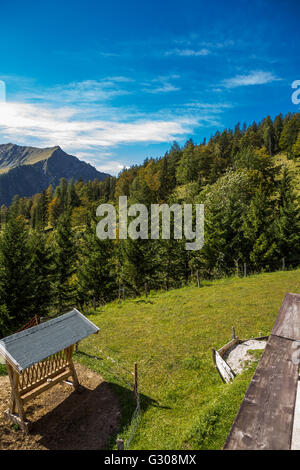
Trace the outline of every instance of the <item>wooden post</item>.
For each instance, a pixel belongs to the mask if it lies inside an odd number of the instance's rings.
[[[76,370],[73,363],[72,358],[74,347],[74,345],[65,349],[67,357],[69,364],[69,369],[70,369],[73,380],[73,386],[76,391],[79,390],[79,383],[77,375]]]
[[[148,294],[147,287],[147,283],[146,281],[144,285],[145,289],[145,293],[146,299]]]
[[[123,301],[125,301],[125,288],[123,287],[122,291],[123,289]]]
[[[197,269],[196,274],[198,288],[202,287],[200,285],[199,273]]]
[[[135,401],[137,401],[138,387],[138,372],[137,363],[134,363],[134,397]]]
[[[117,450],[124,450],[124,440],[120,439],[117,439]]]
[[[235,339],[236,335],[235,337],[235,329],[236,328],[232,327],[232,339]]]
[[[244,277],[248,276],[247,275],[247,265],[248,264],[244,263]]]
[[[5,413],[5,419],[11,420],[13,422],[18,425],[22,428],[24,432],[28,434],[30,429],[31,425],[26,419],[22,400],[20,396],[19,389],[19,375],[6,361],[6,365],[10,381],[11,387],[11,398],[9,411]],[[15,414],[15,409],[18,413],[18,415]]]
[[[282,260],[282,270],[285,271],[285,257],[283,257]]]
[[[235,260],[233,261],[235,261],[236,269],[236,276],[239,277],[239,259]]]

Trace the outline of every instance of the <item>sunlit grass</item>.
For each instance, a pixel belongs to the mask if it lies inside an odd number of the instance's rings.
[[[131,445],[132,449],[181,449],[218,448],[222,447],[254,371],[253,365],[230,385],[223,384],[213,365],[211,347],[219,348],[231,339],[232,325],[236,327],[236,334],[243,339],[269,334],[271,330],[286,292],[300,292],[300,270],[280,272],[208,282],[202,288],[188,287],[163,293],[152,293],[149,297],[108,304],[89,318],[100,327],[100,333],[82,342],[79,350],[103,358],[102,350],[111,357],[122,362],[122,368],[108,359],[101,361],[78,354],[78,359],[98,371],[113,384],[120,397],[123,411],[122,428],[118,436],[127,439],[129,431],[128,426],[134,406],[129,385],[134,362],[138,362],[140,390],[143,410],[141,421]],[[125,382],[120,381],[119,377],[125,378]],[[114,376],[110,369],[116,372]]]

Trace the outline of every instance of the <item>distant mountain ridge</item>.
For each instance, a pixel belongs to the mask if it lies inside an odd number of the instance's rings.
[[[72,155],[67,154],[58,146],[43,149],[32,147],[25,147],[10,143],[0,145],[0,205],[4,204],[9,205],[16,193],[21,197],[29,197],[46,189],[51,184],[54,188],[58,185],[61,178],[71,179],[87,181],[97,179],[102,181],[110,175],[98,171],[96,168]]]

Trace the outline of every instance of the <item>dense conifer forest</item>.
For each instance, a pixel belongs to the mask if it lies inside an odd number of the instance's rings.
[[[45,317],[62,313],[74,305],[93,308],[124,295],[135,296],[153,289],[168,289],[180,287],[196,280],[218,278],[242,272],[245,263],[249,272],[275,271],[280,268],[294,268],[300,265],[299,201],[300,167],[300,113],[280,115],[273,120],[268,116],[260,122],[247,126],[238,124],[233,128],[218,132],[209,139],[197,144],[189,139],[182,148],[175,142],[165,155],[156,159],[145,159],[143,164],[125,168],[118,176],[87,182],[62,179],[56,188],[49,186],[47,190],[30,198],[20,198],[16,195],[11,205],[0,209],[1,232],[0,239],[0,330],[1,336],[15,331],[35,314]],[[205,245],[200,251],[186,251],[185,240],[100,240],[96,234],[96,208],[102,203],[110,203],[118,207],[118,197],[128,196],[128,204],[142,203],[149,207],[153,204],[200,203],[205,206]]]

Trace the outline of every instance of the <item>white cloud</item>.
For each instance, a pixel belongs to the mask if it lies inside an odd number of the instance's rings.
[[[157,94],[158,93],[166,93],[171,92],[178,91],[181,89],[171,84],[166,82],[167,83],[164,83],[160,86],[153,88],[144,88],[143,91],[149,93]]]
[[[51,102],[64,104],[75,103],[95,103],[104,102],[118,96],[127,95],[131,93],[129,90],[121,88],[118,84],[131,82],[132,80],[125,77],[112,77],[102,80],[87,80],[79,82],[73,82],[66,85],[58,85],[45,90],[30,89],[26,95],[23,94],[22,98],[43,102]]]
[[[105,121],[97,119],[85,120],[78,118],[78,110],[74,107],[51,108],[35,104],[13,103],[0,103],[0,133],[4,134],[14,142],[18,141],[39,140],[41,145],[47,146],[54,145],[59,145],[68,150],[87,150],[99,147],[108,147],[126,143],[149,142],[162,142],[171,141],[187,133],[191,128],[191,121],[184,119],[140,119],[130,122],[123,122]]]
[[[115,106],[110,102],[116,94],[128,94],[128,89],[123,89],[123,85],[134,81],[127,77],[115,76],[100,80],[89,80],[42,89],[29,85],[16,96],[14,102],[0,102],[0,142],[11,142],[21,145],[30,145],[40,147],[47,147],[59,145],[65,150],[92,164],[102,171],[114,174],[119,172],[127,162],[120,162],[114,153],[111,153],[112,149],[122,144],[161,143],[183,140],[199,126],[221,125],[218,116],[223,112],[225,105],[193,102],[176,106],[175,104],[150,112],[143,111],[137,105]],[[158,76],[140,85],[145,87],[143,91],[149,93],[166,93],[179,90],[179,87],[173,85],[172,81],[180,78],[180,74],[173,74]]]
[[[166,93],[170,92],[179,91],[180,89],[179,87],[175,86],[170,83],[170,80],[179,79],[181,75],[175,74],[169,74],[171,75],[164,76],[160,76],[156,78],[153,79],[149,82],[144,83],[145,87],[142,91],[148,93],[158,94],[159,93]],[[153,88],[153,84],[155,85]]]
[[[125,166],[126,168],[130,165],[125,165],[122,163],[117,161],[113,161],[113,160],[106,163],[101,164],[97,164],[96,167],[99,171],[110,174],[111,175],[118,175],[123,169]]]
[[[210,51],[206,48],[202,48],[198,50],[192,49],[183,49],[175,48],[175,49],[168,51],[165,52],[165,55],[169,56],[171,55],[175,55],[179,56],[188,57],[206,56],[210,54]]]
[[[222,83],[227,88],[234,88],[242,86],[265,84],[280,80],[282,80],[270,72],[260,71],[251,71],[248,75],[238,75],[234,77],[229,79],[225,79]]]
[[[80,152],[76,154],[77,157],[97,168],[97,170],[112,175],[118,175],[124,167],[129,167],[128,163],[119,161],[112,159],[113,154],[110,152],[104,152],[100,151],[102,152],[96,156],[87,152]]]

